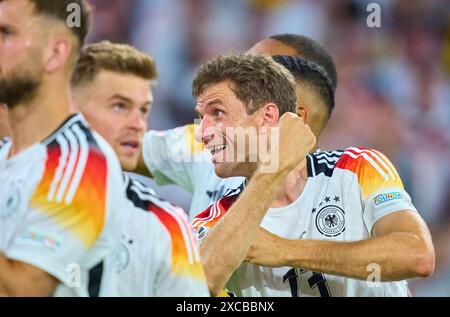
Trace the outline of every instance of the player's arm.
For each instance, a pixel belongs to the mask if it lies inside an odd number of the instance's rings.
[[[402,182],[395,168],[386,156],[375,150],[367,149],[349,148],[335,165],[341,168],[354,173],[358,180],[361,202],[355,200],[355,204],[362,203],[362,215],[364,223],[371,236],[368,240],[349,242],[343,242],[304,240],[297,241],[279,240],[273,237],[269,238],[267,232],[262,233],[248,259],[249,262],[270,265],[268,253],[275,252],[274,258],[283,259],[274,266],[290,266],[299,268],[361,279],[366,279],[369,274],[368,269],[369,264],[379,264],[381,271],[381,280],[386,281],[396,280],[431,275],[434,269],[434,250],[430,233],[426,225],[415,209],[408,194],[404,191]],[[274,245],[270,245],[274,240],[279,241]]]
[[[284,114],[280,120],[280,157],[278,169],[275,173],[265,173],[258,169],[250,180],[247,187],[223,218],[210,230],[200,246],[200,253],[210,291],[215,296],[221,291],[232,274],[243,262],[256,235],[259,226],[264,216],[281,188],[287,174],[302,161],[315,143],[315,139],[308,126],[303,123],[302,119],[292,114]],[[303,137],[296,139],[288,136],[297,135]]]
[[[265,266],[279,267],[284,266],[300,268],[307,270],[365,280],[373,271],[372,263],[380,266],[381,281],[393,281],[419,277],[426,277],[432,274],[434,267],[434,249],[429,231],[425,223],[415,211],[403,210],[386,215],[377,221],[373,228],[373,236],[366,240],[350,242],[341,242],[321,240],[291,240],[283,239],[261,229],[256,240],[247,258],[248,262]]]
[[[2,253],[0,253],[0,296],[50,296],[53,292],[59,281],[54,277],[40,269],[34,266],[18,261],[10,260]]]
[[[194,137],[195,125],[190,125],[184,126],[164,131],[149,131],[145,134],[138,164],[134,172],[145,176],[152,177],[158,185],[171,184],[176,184],[190,192],[193,192],[196,180],[193,174],[196,165],[194,156],[203,150],[202,144],[196,142]]]

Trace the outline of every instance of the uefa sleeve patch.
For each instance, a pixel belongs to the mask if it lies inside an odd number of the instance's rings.
[[[374,203],[376,206],[386,202],[399,199],[403,199],[404,198],[401,192],[392,192],[390,193],[380,194],[373,198]]]

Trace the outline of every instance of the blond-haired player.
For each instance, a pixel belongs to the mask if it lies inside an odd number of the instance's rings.
[[[122,231],[122,245],[113,264],[117,275],[117,296],[209,296],[204,273],[200,261],[197,244],[192,235],[188,219],[183,210],[157,197],[153,190],[139,181],[125,174],[127,196],[131,206],[128,210],[123,210],[124,224]],[[128,45],[116,44],[105,41],[86,46],[82,52],[72,79],[72,84],[77,105],[92,127],[110,143],[118,156],[124,172],[133,170],[137,163],[144,134],[147,129],[147,117],[153,101],[151,86],[157,76],[155,62],[151,57]]]

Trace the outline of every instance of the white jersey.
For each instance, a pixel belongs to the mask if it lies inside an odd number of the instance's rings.
[[[87,124],[81,115],[73,115],[54,133],[44,141],[33,145],[24,151],[10,158],[11,141],[7,140],[0,144],[0,251],[10,259],[20,261],[40,268],[60,281],[53,296],[88,296],[89,270],[98,264],[115,249],[120,242],[119,230],[120,226],[119,212],[125,201],[125,194],[120,165],[112,149],[103,139],[89,129]]]
[[[383,154],[375,150],[351,147],[344,151],[322,152],[307,155],[308,178],[304,190],[297,200],[288,206],[269,209],[260,226],[275,234],[286,239],[307,239],[341,241],[354,241],[368,239],[375,223],[384,216],[397,211],[406,210],[416,210],[411,201],[410,197],[405,191],[401,180],[394,166]],[[408,296],[407,281],[389,282],[382,282],[379,287],[372,287],[365,281],[287,267],[273,268],[263,267],[245,262],[234,274],[227,285],[228,289],[238,296],[263,297],[271,296]],[[196,217],[193,222],[193,231],[200,241],[208,234],[208,230],[222,217],[237,198],[243,187],[241,186]]]
[[[123,213],[122,241],[121,246],[114,258],[110,259],[116,275],[117,291],[116,296],[151,297],[191,297],[210,296],[200,259],[197,242],[193,237],[188,219],[184,211],[180,208],[158,198],[152,190],[140,182],[125,175],[125,181],[129,206]]]
[[[165,131],[150,131],[145,134],[142,152],[145,164],[152,174],[158,185],[169,184],[176,184],[193,194],[188,217],[192,220],[195,215],[209,206],[220,198],[224,196],[228,189],[233,189],[239,186],[243,181],[244,177],[235,177],[224,179],[218,177],[215,173],[214,168],[209,151],[205,150],[202,144],[195,141],[194,134],[195,125],[185,126]]]

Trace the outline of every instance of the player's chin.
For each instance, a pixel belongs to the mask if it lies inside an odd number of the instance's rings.
[[[119,158],[121,166],[124,171],[133,171],[136,169],[138,162],[138,155],[119,155]]]
[[[218,177],[224,178],[229,177],[228,174],[227,169],[225,165],[227,163],[219,162],[214,162],[214,166],[215,172]]]
[[[230,178],[228,177],[239,176],[234,174],[234,167],[232,163],[220,162],[214,162],[215,172],[218,177],[223,178]]]

